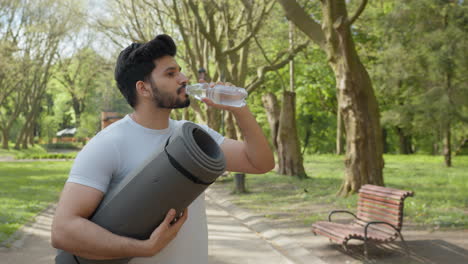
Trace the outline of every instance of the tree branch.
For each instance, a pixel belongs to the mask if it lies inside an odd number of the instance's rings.
[[[266,66],[259,67],[257,70],[257,75],[251,83],[246,86],[246,90],[250,93],[261,84],[262,84],[265,78],[265,74],[268,72],[277,70],[281,68],[285,65],[289,63],[291,59],[292,59],[301,51],[306,47],[309,45],[310,41],[306,41],[306,42],[298,46],[292,51],[291,51],[287,57],[280,61],[275,64]]]
[[[227,54],[235,52],[241,48],[248,43],[253,36],[257,33],[263,23],[263,20],[264,16],[270,12],[274,5],[274,1],[273,3],[272,1],[269,7],[265,6],[262,11],[262,12],[253,29],[249,35],[237,45],[227,50],[223,51],[224,54]]]
[[[286,17],[294,23],[296,27],[297,27],[303,32],[312,40],[324,50],[325,44],[325,36],[321,28],[320,24],[313,20],[304,10],[297,2],[296,0],[277,0],[281,5],[285,13]]]
[[[364,10],[368,1],[366,0],[362,0],[361,4],[356,12],[351,18],[350,20],[349,18],[348,24],[351,25],[356,21]]]

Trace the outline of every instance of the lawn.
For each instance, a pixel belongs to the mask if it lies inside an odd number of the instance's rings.
[[[343,156],[327,155],[311,155],[305,157],[305,168],[309,178],[301,181],[291,177],[277,175],[273,172],[263,175],[248,175],[246,179],[248,194],[230,196],[232,202],[242,207],[250,209],[263,214],[269,218],[281,221],[291,221],[301,225],[309,225],[315,221],[326,219],[330,209],[348,209],[355,212],[357,196],[340,197],[336,195],[342,181],[344,168],[343,161]],[[384,177],[386,186],[402,189],[415,191],[415,197],[406,198],[405,207],[405,222],[409,222],[414,228],[440,229],[438,228],[463,229],[468,228],[468,156],[454,157],[453,162],[454,166],[450,169],[444,166],[442,157],[422,155],[385,155],[385,162]],[[232,177],[227,177],[218,181],[214,187],[229,193],[233,188]]]
[[[331,155],[311,155],[305,157],[305,168],[310,178],[303,180],[278,175],[272,172],[264,175],[247,175],[248,194],[230,196],[233,202],[240,206],[259,212],[272,219],[292,221],[301,225],[308,225],[317,220],[325,219],[329,210],[336,208],[346,208],[355,211],[356,195],[341,197],[336,196],[343,176],[343,157]],[[417,155],[385,155],[386,166],[384,171],[386,186],[415,191],[416,195],[407,199],[405,208],[406,220],[423,228],[468,228],[468,156],[454,158],[454,168],[445,168],[440,157]],[[67,177],[72,161],[61,161],[53,162],[40,161],[36,162],[0,162],[0,242],[4,241],[20,227],[29,221],[39,212],[43,210],[52,202],[56,201]],[[232,177],[219,179],[214,187],[228,192],[233,188]]]
[[[13,143],[9,143],[10,150],[7,150],[0,148],[0,157],[10,157],[16,159],[74,159],[78,153],[79,149],[77,146],[70,143],[68,144],[63,143],[49,144],[45,144],[41,145],[37,144],[26,149],[22,149],[16,150]],[[66,153],[60,153],[65,149],[67,149]]]
[[[0,147],[0,157],[11,157],[15,158],[21,156],[35,155],[46,154],[47,152],[43,147],[37,144],[27,149],[20,149],[18,150],[14,149],[14,144],[10,142],[9,145],[9,150],[4,149]]]
[[[57,201],[60,192],[64,184],[71,166],[71,162],[53,162],[39,161],[37,162],[0,162],[0,243],[5,240],[20,227],[32,219],[38,213],[46,208],[52,202]]]

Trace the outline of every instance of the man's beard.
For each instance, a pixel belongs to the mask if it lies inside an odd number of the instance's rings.
[[[156,105],[158,108],[175,109],[188,107],[190,104],[190,100],[188,96],[189,95],[185,95],[185,99],[181,99],[177,96],[181,93],[182,88],[186,87],[185,86],[185,85],[182,86],[177,89],[177,94],[175,97],[173,94],[166,92],[162,92],[157,88],[155,83],[151,79],[150,82],[153,93],[153,100]]]

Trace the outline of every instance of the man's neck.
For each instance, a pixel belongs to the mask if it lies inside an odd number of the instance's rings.
[[[130,116],[135,122],[147,128],[161,130],[159,129],[164,129],[168,128],[169,124],[169,117],[172,109],[157,108],[153,106],[142,106],[135,108],[135,110]]]

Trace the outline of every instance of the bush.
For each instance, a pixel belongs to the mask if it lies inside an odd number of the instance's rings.
[[[75,142],[59,142],[55,143],[45,144],[40,145],[47,149],[74,149],[78,150],[81,149],[82,145],[81,143]]]
[[[15,157],[17,159],[73,159],[76,157],[77,153],[75,152],[73,153],[65,153],[67,154],[61,153],[56,153],[36,154],[20,154]]]

